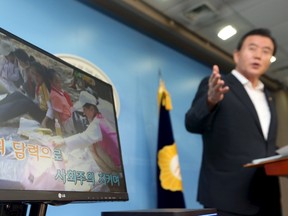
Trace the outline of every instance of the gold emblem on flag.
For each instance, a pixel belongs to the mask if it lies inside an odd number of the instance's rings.
[[[167,190],[176,191],[182,191],[182,180],[181,176],[180,167],[177,151],[176,145],[174,142],[172,145],[168,145],[162,148],[158,153],[158,165],[160,169],[160,180],[162,188]]]

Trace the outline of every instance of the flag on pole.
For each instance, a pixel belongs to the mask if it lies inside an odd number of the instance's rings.
[[[165,87],[164,83],[160,78],[160,82],[158,92],[159,118],[158,138],[157,157],[157,208],[185,208],[185,203],[183,193],[181,174],[180,167],[176,145],[174,141],[173,131],[169,112],[172,108],[172,102],[169,94]]]

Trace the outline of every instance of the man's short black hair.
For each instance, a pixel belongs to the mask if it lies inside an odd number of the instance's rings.
[[[242,46],[244,41],[248,36],[257,35],[269,38],[272,40],[274,46],[273,55],[273,57],[276,53],[277,49],[277,45],[276,41],[273,37],[269,29],[263,28],[257,28],[259,29],[254,29],[248,32],[244,35],[242,37],[239,42],[237,46],[237,50],[240,50]]]

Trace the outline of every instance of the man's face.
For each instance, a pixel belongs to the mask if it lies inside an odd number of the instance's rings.
[[[84,106],[83,107],[83,112],[84,114],[87,118],[88,122],[91,122],[93,119],[95,115],[95,109],[91,106],[88,107]]]
[[[53,82],[52,83],[55,88],[61,90],[62,88],[62,81],[59,75],[55,75],[53,79]]]
[[[238,71],[248,79],[251,81],[257,79],[266,72],[270,65],[270,60],[273,54],[274,46],[272,41],[270,38],[257,35],[252,35],[247,37],[244,41],[242,46],[240,50],[234,52],[234,60],[236,64],[236,70]]]

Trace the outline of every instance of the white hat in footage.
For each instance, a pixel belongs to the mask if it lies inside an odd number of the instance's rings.
[[[98,103],[96,97],[86,91],[81,91],[79,97],[79,99],[74,105],[75,110],[81,110],[84,105],[87,104],[91,104],[96,106]]]

